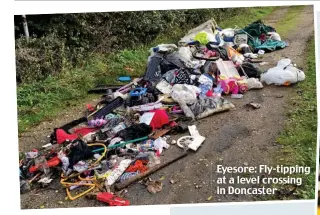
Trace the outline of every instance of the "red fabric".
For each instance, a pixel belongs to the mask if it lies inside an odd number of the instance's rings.
[[[89,133],[94,131],[98,129],[95,128],[77,128],[79,129],[74,129],[74,134],[70,134],[66,133],[63,129],[57,129],[56,131],[56,135],[57,143],[60,144],[61,144],[67,140],[71,140],[70,141],[77,139],[79,134],[84,136]]]
[[[264,40],[265,42],[267,38],[265,34],[261,34],[259,37],[260,40],[264,42]]]
[[[211,97],[213,96],[213,94],[212,90],[208,90],[206,94],[206,96]]]
[[[61,144],[67,140],[71,140],[70,141],[74,140],[78,138],[78,135],[76,134],[68,134],[62,129],[57,129],[56,131],[56,135],[57,143],[60,144]]]
[[[176,121],[171,121],[169,126],[172,127],[178,126],[178,123],[174,122]]]
[[[153,130],[157,129],[162,128],[162,126],[169,123],[169,118],[165,110],[159,109],[155,110],[151,110],[150,112],[154,112],[155,113],[150,124],[150,125],[153,129]]]
[[[95,128],[90,128],[84,127],[82,128],[74,129],[74,133],[78,135],[80,134],[84,136],[89,133],[95,131],[99,129]]]
[[[138,172],[142,173],[148,170],[148,167],[145,165],[149,162],[148,161],[138,160],[134,163],[134,165],[129,166],[126,170],[126,172],[135,172],[140,171]]]

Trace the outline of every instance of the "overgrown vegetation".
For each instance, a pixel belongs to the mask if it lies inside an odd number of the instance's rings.
[[[296,190],[298,197],[308,199],[315,199],[315,184],[316,162],[319,162],[316,158],[317,150],[317,110],[316,87],[316,80],[315,49],[314,38],[308,42],[305,71],[306,71],[306,79],[297,86],[297,95],[291,99],[290,104],[289,119],[286,128],[278,139],[277,142],[283,146],[276,160],[279,165],[294,165],[311,167],[311,171],[310,175],[295,175],[298,177],[302,177],[303,183],[301,187]]]
[[[151,11],[140,11],[97,13],[69,14],[58,14],[28,15],[29,29],[33,38],[28,44],[23,38],[19,38],[22,33],[21,16],[15,16],[16,33],[17,77],[18,82],[29,82],[33,80],[42,80],[47,76],[61,72],[65,68],[71,68],[75,66],[81,66],[92,53],[97,53],[104,54],[125,49],[130,49],[143,44],[147,44],[153,41],[161,34],[171,34],[175,35],[176,28],[189,29],[213,17],[218,21],[220,21],[230,16],[234,16],[240,13],[245,13],[250,9],[244,8],[224,8],[220,9],[175,10]]]
[[[274,157],[274,165],[310,167],[310,174],[293,174],[289,177],[302,178],[302,185],[298,187],[289,184],[284,186],[276,185],[276,184],[272,186],[278,189],[277,195],[264,197],[260,197],[264,200],[276,200],[281,199],[285,200],[300,199],[315,199],[315,193],[316,172],[317,152],[317,110],[316,87],[315,46],[313,37],[308,43],[306,54],[305,66],[303,68],[306,73],[306,79],[302,82],[298,83],[295,87],[297,93],[288,103],[288,119],[284,130],[276,141],[281,145],[281,148]],[[287,177],[288,175],[279,174],[271,175],[274,177]]]
[[[93,51],[92,55],[85,57],[74,57],[84,53],[80,51],[73,55],[66,56],[66,50],[70,50],[70,48],[58,48],[49,36],[45,38],[35,39],[31,40],[28,45],[37,47],[37,49],[23,47],[16,50],[17,56],[17,69],[26,67],[26,74],[25,83],[19,84],[17,89],[19,132],[22,132],[31,126],[35,125],[45,119],[49,119],[55,116],[57,112],[69,107],[87,96],[87,90],[98,84],[116,84],[116,78],[120,75],[140,76],[144,73],[149,52],[150,47],[154,46],[161,43],[176,43],[188,30],[213,16],[221,27],[234,27],[235,25],[242,27],[258,19],[262,19],[273,11],[275,7],[265,7],[261,8],[223,9],[224,13],[214,13],[214,11],[208,10],[199,19],[193,18],[192,12],[184,11],[189,17],[189,24],[179,27],[172,24],[176,22],[174,18],[170,21],[173,26],[159,33],[153,41],[144,43],[140,40],[141,45],[123,45],[126,49],[112,52],[100,50]],[[130,33],[123,35],[119,33],[124,40],[130,40]],[[18,39],[16,48],[26,42],[21,39]],[[37,45],[36,39],[45,45],[41,47]],[[68,59],[69,57],[78,59],[77,62]],[[103,43],[105,50],[107,50],[107,46]],[[176,23],[181,24],[181,20]],[[35,52],[38,54],[29,54]],[[38,76],[35,79],[33,75]]]

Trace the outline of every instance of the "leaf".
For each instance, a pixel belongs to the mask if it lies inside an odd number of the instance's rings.
[[[164,180],[165,178],[165,176],[163,176],[158,180]]]
[[[45,206],[43,205],[41,205],[40,208],[41,209],[45,208]]]
[[[214,196],[209,196],[207,200],[208,201],[210,201],[213,197]]]

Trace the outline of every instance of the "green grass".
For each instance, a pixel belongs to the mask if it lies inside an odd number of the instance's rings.
[[[300,6],[293,6],[289,7],[288,12],[286,13],[284,18],[282,18],[279,22],[278,21],[274,27],[276,28],[281,37],[286,38],[291,31],[296,28],[297,23],[299,20],[300,16],[299,16],[305,7],[304,5]]]
[[[234,16],[219,23],[217,24],[222,28],[233,28],[236,26],[242,28],[251,23],[259,19],[263,19],[264,18],[268,15],[272,13],[273,11],[277,9],[277,7],[263,7],[259,8],[252,8],[251,12],[247,14],[242,14],[235,16]]]
[[[87,90],[98,84],[113,84],[117,83],[116,78],[122,75],[129,75],[133,77],[142,76],[145,70],[150,47],[163,43],[175,43],[191,29],[185,28],[179,28],[172,30],[168,30],[169,34],[161,34],[151,43],[138,46],[133,49],[120,51],[120,52],[108,54],[107,56],[92,56],[88,61],[84,67],[65,71],[58,76],[53,77],[49,77],[43,81],[27,84],[22,84],[17,87],[18,117],[18,121],[19,133],[23,132],[36,125],[44,120],[49,120],[55,117],[59,111],[69,108],[75,105],[80,101],[88,97]],[[261,8],[253,8],[248,13],[231,17],[218,24],[223,28],[236,26],[243,27],[258,19],[262,19],[273,11],[276,7],[265,7]]]
[[[296,178],[302,178],[302,185],[294,190],[294,185],[272,185],[272,187],[277,188],[281,192],[275,195],[258,197],[257,200],[274,200],[315,199],[316,165],[318,161],[316,156],[317,148],[317,112],[316,89],[315,49],[314,38],[313,38],[308,41],[304,70],[306,74],[306,79],[302,82],[298,83],[295,87],[296,92],[302,92],[302,95],[296,94],[288,101],[288,118],[286,122],[285,128],[277,139],[277,143],[281,145],[281,149],[275,153],[273,160],[274,166],[278,165],[289,166],[299,166],[310,167],[311,170],[309,175],[303,174],[293,174],[289,177]],[[287,177],[288,175],[274,173],[271,177]]]
[[[297,189],[297,198],[314,199],[315,197],[315,180],[316,164],[317,160],[316,156],[317,148],[317,112],[316,89],[316,77],[315,54],[315,49],[314,38],[308,42],[306,61],[306,65],[304,68],[306,75],[305,81],[299,83],[296,90],[302,92],[302,95],[297,94],[290,100],[288,109],[290,110],[288,114],[289,118],[287,122],[286,128],[278,139],[277,142],[282,145],[282,148],[276,157],[276,163],[280,165],[292,165],[307,166],[311,167],[311,175],[295,175],[303,178],[303,185]]]

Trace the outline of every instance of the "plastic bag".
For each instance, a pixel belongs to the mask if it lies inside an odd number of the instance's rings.
[[[187,104],[192,104],[197,101],[197,94],[198,94],[202,91],[197,87],[192,85],[182,84],[177,84],[173,86],[172,91],[171,97],[177,102],[181,101],[181,100],[185,102]]]
[[[179,48],[178,52],[181,62],[182,60],[186,67],[195,69],[200,68],[203,64],[204,66],[205,61],[203,60],[199,60],[195,59],[192,55],[192,51],[194,51],[189,48],[191,47],[179,47]]]
[[[259,79],[255,78],[251,78],[247,79],[248,90],[249,89],[259,89],[263,88],[263,86],[261,82],[260,83]]]
[[[293,66],[290,59],[283,59],[279,61],[278,60],[277,66],[269,69],[267,72],[261,75],[261,82],[265,82],[266,84],[285,85],[287,86],[291,84],[296,83],[305,79],[305,73],[294,66]]]
[[[197,100],[197,94],[200,94],[201,91],[202,90],[197,87],[192,85],[182,84],[177,84],[173,86],[173,87],[171,96],[174,101],[178,102],[185,115],[194,119],[195,117],[193,113],[187,104],[192,104],[196,102]]]
[[[206,32],[199,32],[194,38],[195,41],[198,41],[203,45],[207,44],[209,42],[208,37]]]

